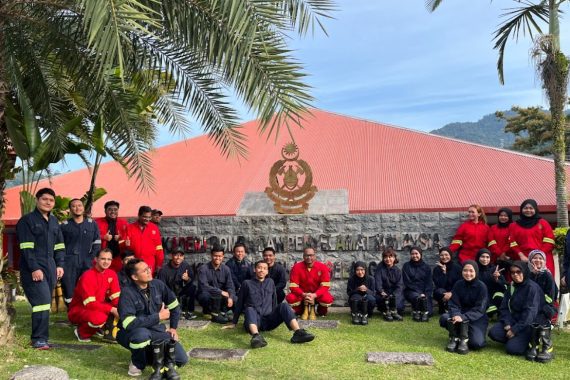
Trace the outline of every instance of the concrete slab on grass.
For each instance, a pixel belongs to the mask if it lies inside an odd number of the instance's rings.
[[[384,364],[406,364],[423,365],[430,366],[434,365],[434,360],[431,354],[425,353],[403,352],[368,352],[367,355],[367,362],[371,363]]]
[[[26,366],[21,370],[17,372],[10,377],[10,380],[69,380],[69,376],[65,370],[55,367],[51,366],[35,365],[30,366]]]
[[[86,351],[91,351],[96,350],[102,347],[101,345],[93,344],[77,344],[57,343],[51,343],[49,344],[55,348],[61,348],[73,350]]]
[[[339,327],[340,321],[338,320],[298,320],[298,322],[301,328],[310,328],[331,329],[335,329]]]
[[[206,328],[210,325],[211,322],[206,320],[184,320],[180,319],[178,324],[178,328],[186,328],[191,329],[202,330]],[[168,328],[169,324],[170,323],[166,322],[165,324]]]
[[[214,360],[243,360],[249,351],[245,349],[222,349],[200,348],[194,348],[188,352],[189,357],[197,359]]]

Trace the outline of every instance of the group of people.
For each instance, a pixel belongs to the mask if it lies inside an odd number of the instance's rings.
[[[366,325],[375,306],[386,321],[401,321],[406,300],[411,306],[412,319],[419,322],[428,321],[433,312],[433,299],[438,303],[440,317],[439,324],[449,331],[448,351],[466,354],[470,349],[479,349],[485,346],[489,318],[498,314],[498,322],[490,330],[487,336],[498,342],[505,343],[507,352],[516,355],[526,355],[526,359],[547,362],[552,360],[551,320],[557,316],[556,303],[558,292],[554,277],[554,262],[552,256],[554,237],[550,225],[539,216],[537,203],[529,198],[520,205],[520,219],[513,223],[512,210],[505,208],[498,210],[498,224],[488,227],[483,209],[476,205],[469,206],[468,220],[459,227],[450,246],[439,249],[439,260],[433,269],[422,258],[422,248],[410,247],[410,259],[399,269],[397,253],[391,247],[385,250],[373,276],[367,273],[367,263],[357,262],[354,266],[354,273],[348,281],[347,288],[353,324]],[[563,281],[570,265],[570,258],[565,254]],[[570,247],[570,233],[566,240]]]
[[[330,278],[328,268],[315,260],[315,252],[310,249],[305,252],[306,260],[295,270],[296,292],[290,303],[282,303],[288,279],[284,268],[275,261],[275,251],[268,247],[263,253],[263,259],[253,265],[245,259],[246,247],[242,244],[235,244],[233,257],[224,265],[224,249],[216,244],[211,248],[211,262],[198,268],[198,288],[193,285],[195,275],[184,259],[184,251],[174,250],[168,263],[163,265],[164,255],[158,226],[162,213],[147,206],[140,207],[137,220],[130,224],[118,217],[119,203],[111,200],[105,204],[105,217],[95,221],[85,216],[82,200],[74,199],[69,202],[69,219],[60,224],[51,212],[55,204],[55,192],[47,187],[36,192],[36,209],[19,220],[16,227],[20,250],[20,269],[22,286],[32,309],[31,346],[39,350],[49,350],[49,316],[52,293],[58,280],[62,281],[69,321],[76,326],[73,333],[80,342],[88,342],[96,334],[109,341],[116,341],[132,352],[128,375],[138,376],[147,365],[152,364],[153,370],[150,379],[180,379],[175,367],[185,365],[189,358],[179,341],[177,329],[180,318],[194,319],[195,297],[214,322],[223,323],[226,328],[234,328],[243,312],[245,330],[251,334],[251,346],[257,349],[267,344],[260,332],[274,329],[284,322],[293,333],[291,343],[312,342],[314,335],[300,328],[294,308],[305,307],[307,315],[317,313],[324,316],[333,299],[329,292]],[[169,321],[168,329],[160,321]]]
[[[131,351],[130,375],[138,376],[149,363],[154,367],[151,379],[179,379],[174,366],[183,366],[189,360],[178,338],[177,328],[180,318],[195,319],[194,306],[196,299],[213,322],[224,324],[224,328],[234,328],[244,314],[244,328],[251,336],[251,347],[260,348],[268,344],[260,332],[271,330],[283,323],[293,332],[291,343],[311,342],[315,336],[300,328],[297,318],[312,320],[326,315],[334,299],[330,292],[330,269],[316,258],[315,248],[308,247],[303,250],[303,260],[294,264],[288,277],[284,267],[277,263],[274,248],[266,248],[262,254],[263,259],[253,264],[247,260],[247,247],[239,242],[233,248],[233,257],[224,263],[224,248],[216,244],[211,247],[209,263],[199,266],[196,275],[184,258],[184,250],[173,250],[165,265],[159,225],[162,213],[147,206],[140,207],[137,220],[130,224],[118,217],[119,203],[111,200],[105,204],[105,217],[97,220],[86,217],[81,199],[69,201],[69,219],[60,225],[51,212],[55,203],[55,192],[45,187],[36,193],[36,209],[21,218],[17,225],[21,256],[20,268],[22,286],[32,307],[31,345],[39,350],[50,349],[48,325],[51,297],[56,281],[61,280],[70,322],[77,326],[74,331],[78,340],[84,342],[99,333],[104,339],[115,340]],[[505,343],[508,354],[526,354],[527,359],[545,362],[552,359],[551,320],[556,313],[557,289],[553,279],[552,250],[554,242],[551,227],[539,216],[536,202],[527,199],[521,206],[521,219],[513,223],[511,209],[500,209],[498,224],[488,228],[483,210],[477,205],[469,207],[468,220],[460,226],[450,246],[440,249],[438,263],[433,269],[424,261],[420,247],[410,248],[410,260],[399,269],[397,253],[391,247],[382,252],[382,261],[372,277],[363,262],[357,262],[347,285],[352,323],[366,325],[376,306],[386,321],[402,321],[405,301],[410,302],[413,320],[426,323],[433,314],[433,298],[439,304],[440,325],[449,331],[447,350],[462,354],[484,346],[489,317],[498,313],[498,322],[488,332],[491,339]],[[570,263],[567,259],[564,268],[566,273]],[[170,322],[167,329],[161,321]],[[289,293],[284,292],[289,281]]]

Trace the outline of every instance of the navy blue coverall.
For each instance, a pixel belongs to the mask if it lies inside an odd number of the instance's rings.
[[[210,311],[211,302],[213,298],[221,298],[221,291],[227,291],[235,304],[237,299],[230,269],[222,263],[218,269],[215,270],[211,262],[200,266],[198,270],[198,302],[206,310],[205,313]]]
[[[245,317],[244,326],[245,330],[250,333],[248,326],[252,324],[256,325],[260,331],[266,331],[273,330],[284,322],[289,329],[291,321],[296,318],[294,311],[287,303],[277,303],[276,289],[273,280],[267,276],[263,282],[257,279],[245,280],[242,284],[237,301],[233,318],[233,323],[237,324],[240,315],[243,311]]]
[[[64,240],[66,250],[65,251],[64,276],[61,280],[65,302],[69,304],[71,301],[75,287],[80,276],[86,271],[92,267],[94,258],[96,254],[100,249],[101,245],[100,233],[97,224],[90,218],[85,218],[82,223],[77,223],[72,219],[67,220],[60,225]]]
[[[65,246],[63,238],[57,219],[49,213],[47,221],[38,209],[23,216],[18,222],[16,228],[20,249],[20,279],[26,296],[32,307],[32,325],[31,338],[32,344],[39,342],[47,343],[49,335],[49,316],[52,296],[52,292],[57,282],[56,267],[63,267]],[[40,269],[43,273],[43,281],[32,281],[32,273]]]
[[[278,263],[274,263],[274,265],[269,268],[269,272],[268,276],[272,279],[275,285],[276,289],[277,299],[277,303],[282,303],[285,298],[285,292],[284,290],[287,285],[288,277],[285,269],[282,265]]]
[[[452,317],[459,316],[465,321],[469,321],[468,336],[468,346],[472,349],[479,349],[485,346],[486,342],[485,337],[488,325],[488,317],[486,313],[488,300],[488,292],[486,286],[482,281],[475,279],[469,282],[461,278],[452,288],[452,295],[448,303],[449,313],[442,314],[439,321],[441,327],[447,328],[447,320]]]
[[[420,294],[425,294],[427,301],[427,306],[429,315],[433,315],[433,310],[432,293],[433,289],[432,272],[429,266],[422,259],[418,262],[410,261],[404,264],[402,272],[404,287],[404,296],[411,304],[414,310],[418,309],[417,301]]]
[[[152,280],[148,285],[148,290],[142,289],[133,281],[121,289],[121,295],[119,301],[118,310],[120,319],[117,340],[121,345],[131,351],[131,361],[138,369],[143,370],[150,361],[146,361],[151,351],[151,343],[170,340],[171,336],[166,330],[165,324],[160,323],[159,313],[163,303],[170,311],[170,328],[177,329],[180,313],[179,303],[174,294],[162,281]],[[175,349],[175,357],[176,365],[180,367],[187,363],[188,357],[181,344],[177,342]]]
[[[183,261],[178,268],[173,267],[170,262],[159,271],[157,278],[162,281],[174,292],[180,303],[183,312],[193,312],[195,307],[195,298],[196,288],[193,284],[194,278],[193,272],[191,267],[187,262]],[[188,282],[183,280],[182,276],[187,271],[189,278]]]
[[[382,262],[377,268],[374,275],[375,281],[376,297],[376,301],[379,310],[381,310],[381,306],[384,302],[384,299],[381,294],[383,292],[387,294],[387,296],[394,296],[396,300],[396,306],[397,312],[401,315],[403,314],[405,305],[404,306],[402,271],[395,265],[389,268]]]
[[[230,270],[233,283],[236,292],[238,292],[241,286],[242,282],[248,279],[252,279],[255,277],[252,265],[248,260],[244,259],[239,262],[235,257],[231,257],[225,264]]]

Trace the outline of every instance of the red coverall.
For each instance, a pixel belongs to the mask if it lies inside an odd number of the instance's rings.
[[[164,256],[160,232],[157,226],[152,223],[148,223],[143,230],[138,221],[128,225],[127,230],[127,238],[128,242],[127,247],[131,249],[134,253],[136,258],[142,258],[151,268],[152,273],[154,274],[163,266]]]
[[[120,294],[120,288],[117,275],[114,271],[107,269],[99,272],[94,266],[81,276],[76,286],[72,300],[69,307],[68,318],[71,323],[77,324],[80,337],[85,339],[93,336],[98,329],[104,327],[113,306],[117,308]]]
[[[467,260],[476,260],[477,252],[482,248],[487,248],[487,240],[489,228],[487,224],[482,221],[475,223],[471,221],[467,221],[459,226],[449,248],[453,252],[457,252],[461,246],[458,257],[460,264]]]
[[[101,249],[105,249],[108,245],[108,241],[104,237],[109,231],[109,226],[108,222],[105,217],[95,220],[99,228],[101,239]],[[124,241],[126,237],[128,223],[125,219],[117,218],[116,226],[118,234],[120,235],[119,240],[119,245],[121,249],[124,248]],[[116,272],[121,271],[123,266],[120,256],[114,257],[110,268]]]
[[[511,223],[509,227],[509,235],[510,247],[512,251],[512,255],[516,260],[520,260],[519,253],[523,253],[527,258],[530,251],[538,249],[544,252],[546,256],[546,265],[555,279],[555,270],[553,254],[552,252],[555,244],[554,235],[551,226],[546,220],[541,218],[537,224],[530,228],[523,228],[517,223]]]
[[[508,257],[514,260],[520,259],[511,255],[512,253],[510,249],[509,234],[509,227],[499,228],[499,225],[494,225],[489,228],[488,241],[488,248],[492,254],[491,261],[493,265],[501,254],[506,253]]]
[[[286,300],[293,308],[296,314],[301,314],[303,310],[303,293],[316,293],[316,298],[315,303],[318,303],[317,314],[322,315],[326,315],[329,307],[334,300],[333,296],[329,293],[330,285],[330,272],[328,267],[323,263],[315,261],[309,270],[304,261],[294,264],[290,274],[290,294],[286,295]]]

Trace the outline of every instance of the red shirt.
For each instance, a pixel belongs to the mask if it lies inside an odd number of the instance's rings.
[[[297,263],[292,267],[290,275],[290,292],[300,296],[304,293],[314,293],[318,296],[329,292],[330,284],[330,272],[328,267],[324,263],[316,261],[313,264],[312,269],[307,267],[304,261]]]
[[[109,231],[109,226],[108,222],[106,218],[100,218],[95,220],[99,228],[100,233],[102,242],[101,243],[101,249],[107,248],[108,241],[103,238]],[[126,237],[126,234],[128,223],[125,219],[118,218],[116,224],[117,230],[117,234],[120,235],[119,242],[121,244],[123,243]]]
[[[116,273],[110,269],[106,269],[100,272],[94,267],[83,273],[78,281],[69,309],[78,307],[101,312],[109,313],[113,306],[117,308],[120,294],[120,288],[118,278]]]
[[[495,263],[498,257],[504,253],[505,253],[512,259],[519,259],[511,256],[510,244],[509,239],[509,227],[500,228],[498,225],[494,225],[489,228],[488,241],[488,249],[491,251],[492,255],[491,259],[492,263]]]
[[[458,258],[461,264],[462,263],[467,260],[476,260],[477,252],[482,248],[486,248],[489,229],[488,225],[482,221],[475,223],[469,220],[459,226],[449,248],[453,252],[457,252],[461,246]]]
[[[163,264],[164,258],[161,236],[158,227],[154,224],[149,222],[142,230],[138,221],[128,225],[127,230],[127,239],[126,246],[134,252],[135,257],[143,259],[151,268],[152,273],[154,274],[157,268],[161,268]]]

